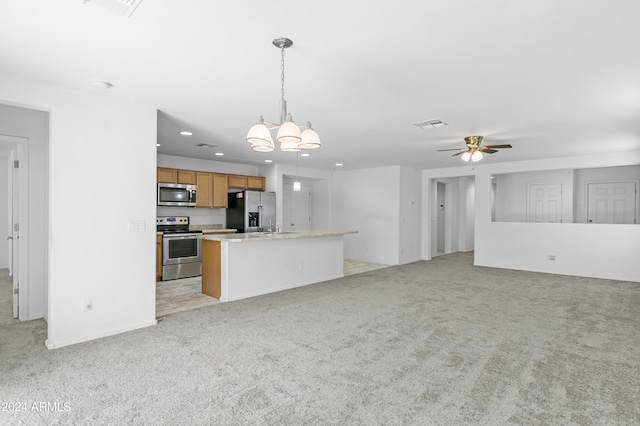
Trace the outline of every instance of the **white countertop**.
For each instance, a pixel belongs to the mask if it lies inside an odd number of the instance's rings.
[[[322,230],[313,230],[315,231],[293,232],[269,233],[247,233],[215,235],[203,235],[199,238],[206,240],[233,242],[260,241],[293,239],[322,237],[335,236],[357,233],[359,231],[344,231]]]
[[[235,229],[204,229],[202,230],[203,234],[207,234],[224,233],[235,233],[238,231]]]

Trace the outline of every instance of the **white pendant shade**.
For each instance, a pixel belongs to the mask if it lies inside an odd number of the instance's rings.
[[[254,151],[261,152],[270,152],[274,150],[274,145],[275,144],[271,143],[268,145],[253,145],[251,146]]]
[[[480,160],[483,158],[483,154],[479,151],[475,151],[471,157],[472,161],[475,162]]]
[[[297,181],[296,180],[293,184],[293,191],[299,192],[300,190],[301,192],[301,182]]]
[[[278,142],[283,143],[294,143],[299,144],[301,139],[301,134],[299,129],[297,125],[291,121],[286,121],[280,126],[278,130],[277,137]]]
[[[306,128],[301,135],[301,141],[300,146],[304,149],[312,149],[320,147],[321,143],[318,134],[311,128],[311,124],[307,121]]]
[[[471,157],[471,153],[467,151],[462,154],[461,159],[466,162],[468,162],[469,161]]]
[[[258,123],[251,127],[247,135],[247,141],[251,144],[252,148],[259,146],[273,146],[273,141],[269,129],[264,124],[261,116],[259,123]]]
[[[296,152],[301,150],[300,144],[297,142],[281,142],[280,147],[281,151],[288,152]]]

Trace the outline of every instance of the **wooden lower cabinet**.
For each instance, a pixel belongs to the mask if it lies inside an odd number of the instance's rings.
[[[216,298],[220,299],[221,295],[221,245],[220,241],[206,240],[202,240],[202,293]]]
[[[201,172],[197,172],[196,176],[197,188],[197,196],[196,207],[213,207],[213,177],[211,173]]]
[[[162,277],[162,235],[156,235],[156,281],[161,281]]]
[[[213,173],[213,207],[224,208],[228,208],[228,175],[224,174]]]

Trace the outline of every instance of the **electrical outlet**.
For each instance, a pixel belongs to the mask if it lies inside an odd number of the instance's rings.
[[[146,225],[145,221],[129,221],[128,224],[128,231],[131,232],[144,232],[146,229]]]
[[[92,310],[92,300],[90,299],[86,300],[84,300],[80,303],[82,303],[82,309],[84,312],[88,312]]]

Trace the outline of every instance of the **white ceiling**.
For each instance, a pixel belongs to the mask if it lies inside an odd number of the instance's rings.
[[[460,166],[461,160],[437,149],[463,147],[463,137],[476,134],[485,136],[485,144],[510,143],[514,148],[485,156],[484,163],[640,149],[640,2],[636,0],[486,0],[322,1],[278,0],[270,1],[144,0],[129,19],[82,0],[0,0],[0,73],[31,79],[40,79],[88,91],[101,91],[92,85],[92,80],[105,80],[115,85],[104,94],[149,104],[159,109],[159,153],[218,160],[260,164],[267,158],[295,165],[295,154],[276,152],[268,154],[254,153],[245,141],[246,133],[262,114],[269,121],[279,120],[280,76],[280,51],[270,43],[276,37],[289,37],[295,44],[286,51],[285,99],[296,123],[312,122],[324,145],[300,161],[300,166],[327,169],[342,161],[347,169],[400,164],[418,169]],[[450,125],[426,131],[411,124],[436,117]],[[217,144],[214,150],[195,147],[199,143]],[[179,136],[180,130],[191,130],[195,136]],[[213,157],[213,150],[226,153],[224,157]]]

